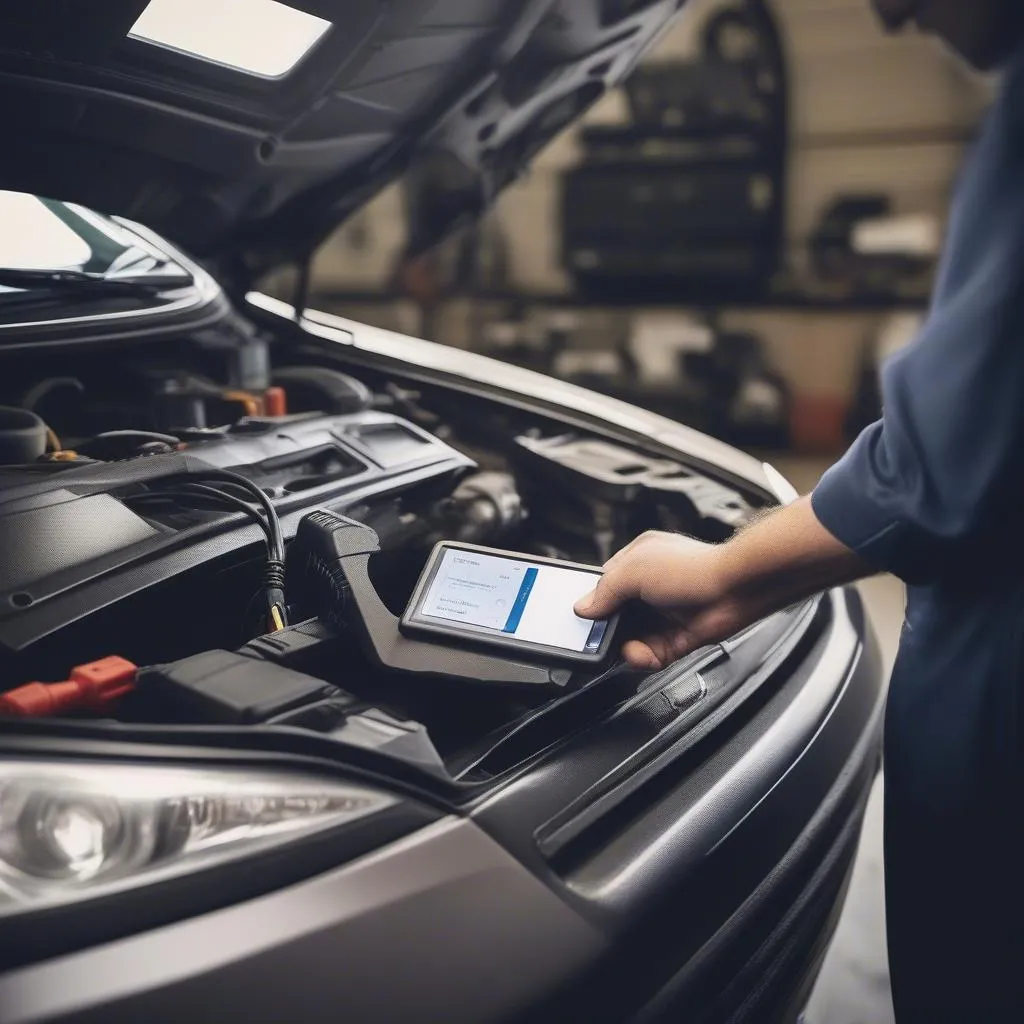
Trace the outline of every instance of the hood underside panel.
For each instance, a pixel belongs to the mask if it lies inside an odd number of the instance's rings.
[[[686,0],[290,0],[286,7],[271,0],[119,0],[90,5],[73,0],[5,4],[0,19],[0,108],[4,137],[0,152],[0,187],[64,199],[143,222],[201,257],[232,258],[246,277],[305,255],[351,212],[417,161],[429,169],[435,190],[429,214],[416,229],[416,243],[427,247],[457,224],[477,215],[543,145],[628,72]],[[276,78],[196,54],[234,52],[231,43],[275,30],[255,16],[283,11],[312,26],[310,50]],[[162,13],[164,29],[180,20],[185,44],[154,43],[151,30]],[[279,53],[271,46],[260,68],[285,66],[292,50],[284,31]]]

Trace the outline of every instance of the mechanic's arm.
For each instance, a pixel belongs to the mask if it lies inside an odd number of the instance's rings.
[[[723,545],[704,544],[676,534],[646,533],[609,560],[595,592],[577,605],[577,612],[589,618],[605,618],[628,600],[640,600],[664,615],[665,629],[623,646],[624,658],[637,668],[656,670],[704,645],[720,641],[769,614],[830,587],[846,583],[875,572],[871,566],[834,537],[819,523],[809,499],[804,498],[762,519]]]
[[[885,569],[911,583],[925,583],[968,564],[985,536],[1007,536],[1024,491],[1020,460],[1024,439],[1024,175],[1024,71],[1006,81],[1004,93],[991,112],[955,208],[937,301],[919,338],[888,363],[883,374],[883,418],[864,432],[843,459],[825,475],[811,497],[779,511],[718,548],[680,538],[644,537],[611,559],[593,604],[576,606],[581,616],[604,617],[626,600],[637,597],[660,610],[669,622],[659,634],[627,645],[624,653],[633,664],[653,669],[703,644],[713,642],[820,589]]]

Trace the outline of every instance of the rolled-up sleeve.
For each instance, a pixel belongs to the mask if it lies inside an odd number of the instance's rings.
[[[874,565],[912,582],[926,582],[987,532],[1001,527],[1007,515],[1006,502],[1024,477],[1024,138],[1020,129],[1021,73],[1013,72],[991,114],[961,185],[950,229],[947,257],[937,286],[935,302],[919,338],[889,361],[882,373],[883,417],[861,435],[845,456],[824,477],[811,497],[814,511],[827,530]]]

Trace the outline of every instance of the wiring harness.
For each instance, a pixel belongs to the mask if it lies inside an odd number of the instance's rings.
[[[285,593],[285,548],[280,520],[269,496],[256,484],[240,474],[225,470],[211,469],[161,480],[161,490],[151,490],[134,497],[135,501],[166,501],[196,507],[211,505],[243,513],[260,526],[266,536],[267,556],[261,591],[266,605],[266,628],[269,633],[286,628],[288,621]],[[238,496],[241,490],[247,497]]]

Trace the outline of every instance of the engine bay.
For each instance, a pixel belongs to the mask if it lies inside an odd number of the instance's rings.
[[[453,540],[596,565],[645,529],[665,529],[719,542],[748,521],[759,501],[681,463],[569,428],[558,420],[492,401],[349,369],[324,358],[280,359],[274,345],[251,339],[232,345],[219,338],[195,338],[132,350],[44,352],[6,368],[0,387],[0,676],[5,692],[36,681],[64,679],[71,668],[116,655],[143,669],[133,693],[100,715],[117,721],[155,724],[282,723],[364,745],[398,744],[412,758],[452,766],[489,736],[530,714],[542,697],[472,690],[440,678],[427,689],[364,658],[354,638],[346,588],[294,538],[305,516],[324,509],[371,527],[380,545],[369,566],[373,585],[390,612],[399,616],[435,542]],[[263,679],[269,699],[236,701],[240,677]]]

